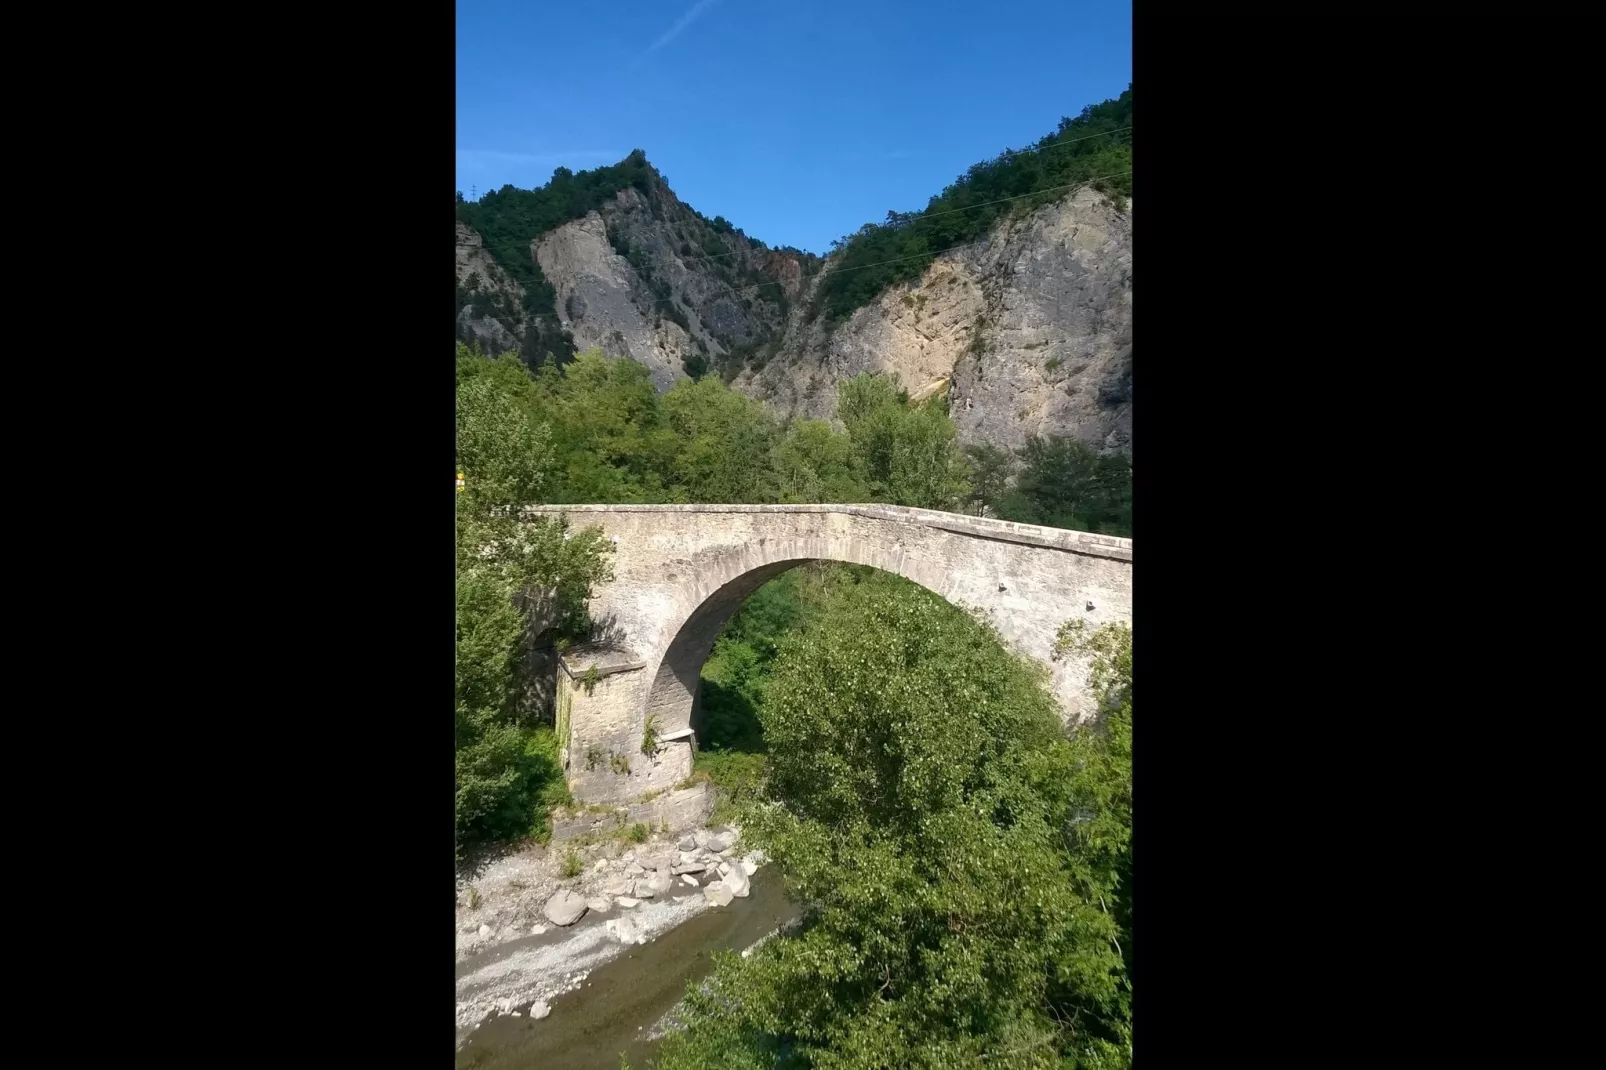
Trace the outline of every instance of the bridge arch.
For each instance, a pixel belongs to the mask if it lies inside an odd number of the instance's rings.
[[[574,527],[598,525],[615,545],[614,579],[592,594],[591,613],[598,626],[597,641],[564,654],[558,674],[558,725],[567,760],[571,792],[581,801],[621,803],[672,787],[690,773],[700,672],[721,629],[749,595],[781,573],[812,560],[868,565],[915,582],[956,605],[986,613],[1007,644],[1047,665],[1067,720],[1080,719],[1092,710],[1085,663],[1050,660],[1054,636],[1065,619],[1084,619],[1091,625],[1131,619],[1131,540],[940,512],[879,505],[542,506],[531,514],[567,513]],[[662,743],[650,756],[640,746],[650,722]]]

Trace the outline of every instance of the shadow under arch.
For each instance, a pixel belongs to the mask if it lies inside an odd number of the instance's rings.
[[[646,703],[646,717],[656,719],[662,733],[673,733],[688,729],[700,731],[700,674],[722,629],[749,596],[771,580],[799,566],[815,563],[867,566],[905,579],[931,591],[963,611],[966,607],[954,602],[945,588],[943,571],[933,563],[909,559],[904,552],[859,554],[850,549],[811,547],[809,553],[796,552],[802,548],[786,547],[777,553],[778,559],[755,565],[747,553],[745,565],[703,597],[679,624],[653,676]]]

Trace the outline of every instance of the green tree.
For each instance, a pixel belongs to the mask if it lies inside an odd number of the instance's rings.
[[[873,500],[869,490],[856,472],[851,441],[822,420],[797,420],[776,441],[771,460],[778,489],[778,500],[783,503],[855,503]]]
[[[768,804],[750,806],[743,817],[749,837],[776,860],[796,901],[811,904],[799,934],[770,942],[748,959],[723,955],[707,991],[688,991],[685,1031],[665,1040],[660,1065],[665,1069],[790,1066],[863,1070],[890,1067],[1124,1067],[1130,1064],[1129,899],[1124,900],[1130,818],[1129,730],[1124,756],[1106,760],[1116,734],[1099,729],[1066,739],[1040,672],[1008,654],[988,627],[910,585],[887,579],[842,588],[827,620],[785,639],[760,710],[769,747]],[[1130,726],[1130,683],[1123,710]]]
[[[561,368],[543,368],[536,377],[534,410],[551,424],[559,474],[551,490],[551,501],[562,503],[651,503],[675,500],[671,486],[676,440],[663,415],[660,399],[644,366],[630,359],[609,359],[596,349],[579,354],[573,362]]]
[[[1000,502],[999,514],[1010,520],[1125,536],[1131,536],[1132,489],[1130,460],[1120,455],[1100,455],[1075,439],[1067,437],[1040,438],[1033,435],[1017,453],[1024,466],[1016,478],[1013,490]]]
[[[969,466],[970,478],[973,488],[973,500],[978,515],[984,515],[990,509],[994,510],[1007,489],[1010,469],[1015,460],[1010,452],[988,443],[974,443],[963,448]]]
[[[936,399],[910,406],[906,393],[886,376],[865,373],[843,383],[839,390],[838,413],[849,434],[856,471],[877,500],[900,505],[953,510],[969,492],[967,466],[955,442],[956,430],[943,401]]]
[[[775,495],[770,469],[766,465],[775,433],[774,421],[760,402],[732,390],[717,377],[682,381],[663,396],[661,404],[667,424],[677,438],[672,463],[673,481],[685,499],[694,502],[760,503],[774,501]]]
[[[594,586],[610,577],[609,546],[596,527],[573,533],[562,519],[523,520],[521,507],[539,502],[553,459],[550,433],[529,412],[535,385],[517,361],[486,359],[460,343],[457,348],[457,465],[465,486],[457,496],[456,541],[456,818],[459,849],[487,840],[527,835],[541,827],[541,796],[562,784],[550,731],[543,732],[523,715],[518,704],[520,654],[535,635],[554,628],[559,634],[582,635],[586,628],[585,604]]]

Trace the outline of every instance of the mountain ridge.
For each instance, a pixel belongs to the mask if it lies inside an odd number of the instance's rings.
[[[1017,447],[1032,435],[1069,435],[1102,452],[1131,452],[1131,99],[1129,90],[1118,99],[1089,107],[1036,145],[974,166],[919,212],[892,213],[837,242],[826,258],[791,248],[772,248],[721,218],[710,219],[681,201],[639,149],[615,165],[575,175],[560,167],[546,186],[526,191],[509,186],[457,207],[457,337],[493,351],[516,349],[532,367],[593,346],[647,365],[660,392],[687,375],[715,374],[790,415],[831,417],[837,384],[862,370],[894,373],[909,392],[930,398],[945,392],[963,441]]]

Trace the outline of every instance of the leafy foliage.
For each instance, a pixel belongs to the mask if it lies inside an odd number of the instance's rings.
[[[954,426],[940,400],[912,406],[898,386],[880,376],[863,375],[844,385],[841,411],[846,434],[822,420],[779,421],[759,402],[733,390],[717,377],[683,381],[662,396],[654,390],[647,368],[629,359],[611,359],[589,350],[562,367],[548,365],[531,375],[512,361],[481,360],[483,374],[495,374],[532,423],[547,428],[543,495],[553,503],[778,502],[884,502],[952,509],[968,493],[967,466],[956,444]]]
[[[777,861],[794,899],[811,905],[801,933],[769,942],[749,959],[724,955],[706,991],[688,991],[685,1032],[670,1035],[660,1052],[662,1070],[719,1067],[1121,1067],[1130,1066],[1130,633],[1064,634],[1066,652],[1098,658],[1111,709],[1100,727],[1065,738],[1037,670],[1008,655],[989,628],[903,580],[882,577],[834,584],[820,615],[782,640],[760,708],[769,754],[763,801],[742,813],[748,836]]]
[[[956,429],[943,403],[931,401],[910,406],[906,395],[895,383],[882,376],[863,374],[841,384],[837,411],[847,429],[856,470],[876,500],[902,505],[936,509],[951,509],[970,492],[967,467],[955,443]]]
[[[487,840],[520,836],[540,831],[542,803],[565,795],[552,732],[533,723],[519,706],[519,659],[533,635],[552,629],[561,634],[577,634],[586,628],[585,604],[593,587],[610,576],[606,553],[612,549],[596,528],[571,533],[562,520],[518,521],[517,508],[540,501],[553,456],[549,429],[533,419],[523,402],[533,383],[518,364],[487,360],[461,344],[457,348],[457,464],[466,484],[457,498],[456,687],[457,836],[460,848]]]
[[[1124,536],[1132,535],[1132,476],[1130,459],[1120,455],[1098,455],[1082,443],[1069,437],[1040,438],[1034,436],[1016,453],[1025,466],[1015,479],[1014,487],[998,503],[998,515],[1010,520]]]
[[[978,515],[985,515],[987,510],[996,508],[1008,485],[1010,468],[1014,461],[1013,455],[1008,451],[987,443],[974,443],[964,447],[964,454],[969,465],[974,505]]]
[[[777,500],[782,503],[854,503],[874,500],[872,494],[855,462],[851,441],[822,420],[797,420],[776,441],[772,454]]]
[[[869,224],[832,246],[838,258],[830,265],[816,298],[832,318],[841,318],[874,299],[887,285],[920,278],[938,252],[981,238],[1000,218],[1032,210],[1066,194],[1065,186],[1086,182],[1122,198],[1131,195],[1132,94],[1130,86],[1120,97],[1084,108],[1079,116],[1062,120],[1057,131],[1039,140],[1030,151],[977,164],[932,200],[922,212],[889,213],[883,225]]]

